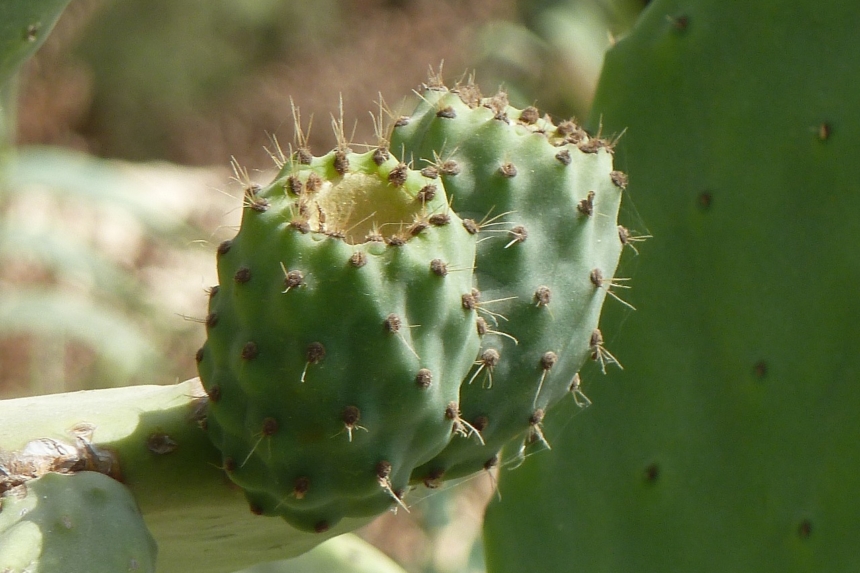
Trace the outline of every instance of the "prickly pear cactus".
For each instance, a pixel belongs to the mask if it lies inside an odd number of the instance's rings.
[[[116,480],[94,471],[67,475],[50,473],[7,492],[0,499],[0,570],[12,573],[107,573],[124,572],[155,573],[156,545],[145,524],[132,494]]]
[[[206,343],[197,355],[201,378],[210,398],[208,433],[223,455],[223,470],[245,491],[253,513],[283,516],[290,524],[307,531],[325,531],[344,518],[374,515],[400,502],[414,468],[438,453],[450,441],[472,441],[459,416],[459,388],[478,351],[477,310],[463,306],[462,297],[471,293],[476,240],[449,206],[442,182],[412,170],[392,156],[384,146],[362,154],[351,153],[343,143],[326,156],[314,157],[304,148],[285,160],[276,180],[264,189],[247,184],[243,221],[238,235],[218,248],[219,285],[211,290]]]
[[[485,529],[490,571],[738,571],[785,572],[850,571],[857,568],[860,474],[856,452],[860,437],[860,353],[860,304],[854,290],[860,282],[860,261],[855,252],[860,195],[855,166],[860,150],[860,112],[857,105],[860,13],[855,2],[766,2],[745,4],[742,13],[720,0],[657,0],[648,6],[635,30],[608,53],[592,117],[610,133],[628,129],[617,151],[632,177],[628,191],[653,239],[646,243],[631,299],[637,308],[612,343],[626,367],[587,389],[595,405],[580,416],[544,430],[554,441],[554,455],[531,458],[518,472],[504,472],[499,485],[505,502],[489,507]],[[618,324],[624,317],[612,312],[603,320]]]
[[[477,328],[482,337],[481,351],[461,389],[460,406],[464,420],[481,433],[482,442],[455,440],[437,457],[417,469],[412,478],[433,487],[441,480],[463,476],[496,464],[501,446],[521,435],[522,450],[549,447],[541,428],[546,410],[577,387],[579,369],[589,357],[603,364],[614,360],[603,347],[598,321],[605,296],[625,284],[614,276],[622,245],[616,218],[627,176],[613,169],[610,143],[588,135],[571,120],[555,124],[532,107],[521,110],[510,106],[504,93],[485,99],[471,83],[449,89],[431,81],[414,115],[398,120],[390,146],[426,174],[442,181],[468,232],[479,238],[475,270],[477,288],[462,304],[477,309]]]

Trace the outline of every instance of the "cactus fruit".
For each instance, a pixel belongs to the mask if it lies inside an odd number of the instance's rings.
[[[304,148],[281,161],[282,170],[268,187],[253,186],[238,169],[237,177],[246,183],[243,221],[237,236],[218,247],[219,285],[211,290],[206,343],[198,354],[200,376],[210,398],[207,423],[209,435],[222,453],[224,470],[245,492],[254,513],[281,516],[302,531],[325,531],[346,516],[358,517],[378,514],[401,500],[414,468],[437,454],[460,428],[457,414],[460,384],[478,351],[477,310],[463,307],[462,296],[471,292],[476,239],[449,208],[443,184],[403,165],[383,146],[359,155],[342,144],[325,156],[313,157]]]
[[[412,479],[433,486],[441,480],[463,476],[493,465],[503,444],[523,435],[523,447],[548,447],[541,429],[545,411],[576,387],[577,371],[589,357],[602,360],[607,357],[597,328],[603,299],[624,283],[613,278],[622,247],[616,220],[626,176],[612,167],[611,143],[590,135],[570,120],[555,124],[532,107],[520,110],[509,105],[503,92],[486,99],[471,82],[448,89],[431,80],[413,116],[399,119],[391,137],[391,149],[424,172],[443,181],[454,208],[462,217],[468,231],[479,237],[475,270],[478,291],[464,303],[477,308],[482,350],[461,389],[461,417],[479,430],[484,442],[454,441],[436,458],[418,468]]]
[[[147,529],[133,496],[121,483],[101,473],[86,471],[69,475],[49,473],[5,493],[0,500],[0,570],[12,572],[53,573],[111,573],[121,571],[145,573],[155,571],[157,549],[154,539]]]
[[[782,2],[747,3],[743,12],[721,0],[655,0],[648,5],[634,31],[609,51],[591,117],[611,130],[628,129],[617,152],[631,173],[629,192],[654,238],[636,276],[635,312],[613,342],[626,367],[589,392],[596,405],[564,427],[547,424],[555,445],[553,456],[538,456],[499,480],[504,503],[489,506],[485,529],[490,572],[498,573],[528,570],[762,572],[856,571],[860,526],[860,465],[856,454],[860,436],[860,352],[860,304],[855,290],[860,282],[860,261],[854,249],[860,200],[855,161],[860,153],[860,109],[857,105],[860,12],[855,2]],[[604,320],[615,324],[624,318],[611,311]]]

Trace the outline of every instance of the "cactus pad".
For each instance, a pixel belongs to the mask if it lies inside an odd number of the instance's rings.
[[[6,492],[0,500],[0,571],[43,573],[113,573],[117,572],[154,573],[156,562],[156,545],[145,524],[132,495],[122,484],[102,474],[91,471],[67,475],[50,473]]]
[[[859,440],[860,304],[854,290],[860,281],[860,261],[854,249],[860,198],[855,164],[860,148],[860,110],[857,105],[860,12],[855,2],[766,2],[746,4],[743,12],[720,0],[656,0],[648,5],[635,29],[607,54],[592,118],[611,130],[628,130],[617,150],[631,173],[630,193],[653,238],[643,254],[633,299],[637,309],[613,342],[626,367],[589,392],[596,405],[569,423],[546,427],[554,442],[554,455],[531,458],[520,471],[504,473],[499,484],[505,502],[489,508],[485,530],[492,573],[528,570],[758,572],[852,571],[857,568],[860,467],[856,453]],[[604,318],[616,323],[625,318],[613,313]]]

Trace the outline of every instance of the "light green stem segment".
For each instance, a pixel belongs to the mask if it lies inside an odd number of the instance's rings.
[[[320,573],[324,572],[341,573],[406,573],[406,571],[377,548],[353,534],[346,534],[327,541],[311,551],[299,557],[288,560],[262,564],[237,573]]]
[[[220,453],[212,446],[201,426],[207,398],[197,379],[171,386],[142,386],[100,390],[0,401],[0,491],[49,471],[71,472],[83,469],[98,470],[116,477],[131,490],[159,547],[158,567],[160,571],[226,573],[258,563],[288,558],[302,554],[330,537],[358,528],[370,520],[346,519],[324,534],[298,532],[279,519],[252,515],[242,492],[229,482],[220,467]]]

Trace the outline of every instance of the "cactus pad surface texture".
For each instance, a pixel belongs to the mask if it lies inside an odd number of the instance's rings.
[[[112,573],[120,572],[155,573],[157,545],[146,526],[132,494],[121,483],[103,474],[86,471],[69,475],[50,473],[6,493],[0,501],[0,571],[15,573]]]
[[[478,237],[475,277],[477,290],[467,302],[478,309],[478,329],[482,337],[481,352],[461,389],[462,418],[482,434],[482,442],[455,440],[438,456],[417,469],[412,478],[432,487],[442,480],[461,477],[494,465],[503,445],[518,438],[514,458],[526,451],[549,447],[541,428],[547,408],[568,394],[580,367],[590,357],[597,357],[595,339],[602,304],[611,288],[621,283],[613,278],[622,247],[616,221],[626,176],[612,168],[611,143],[588,135],[572,121],[555,123],[532,107],[521,109],[510,106],[504,93],[483,98],[475,85],[468,83],[449,88],[430,82],[413,116],[401,118],[393,133],[390,147],[409,163],[443,180],[454,209],[462,216],[469,232]]]
[[[654,235],[642,248],[641,265],[628,251],[621,269],[638,267],[631,299],[639,311],[630,316],[616,306],[603,321],[623,325],[609,341],[625,368],[603,379],[584,371],[585,390],[595,405],[576,416],[560,411],[544,430],[555,451],[529,459],[519,471],[501,473],[500,488],[504,501],[490,506],[485,527],[489,571],[493,573],[545,570],[596,572],[669,571],[723,572],[727,571],[802,572],[856,570],[860,520],[860,457],[860,384],[860,304],[856,295],[860,265],[853,242],[857,236],[860,193],[855,164],[860,153],[860,45],[857,41],[860,14],[854,2],[756,2],[737,7],[719,0],[656,0],[648,6],[633,32],[608,52],[591,120],[608,134],[627,130],[617,149],[618,160],[630,173],[628,223]]]

